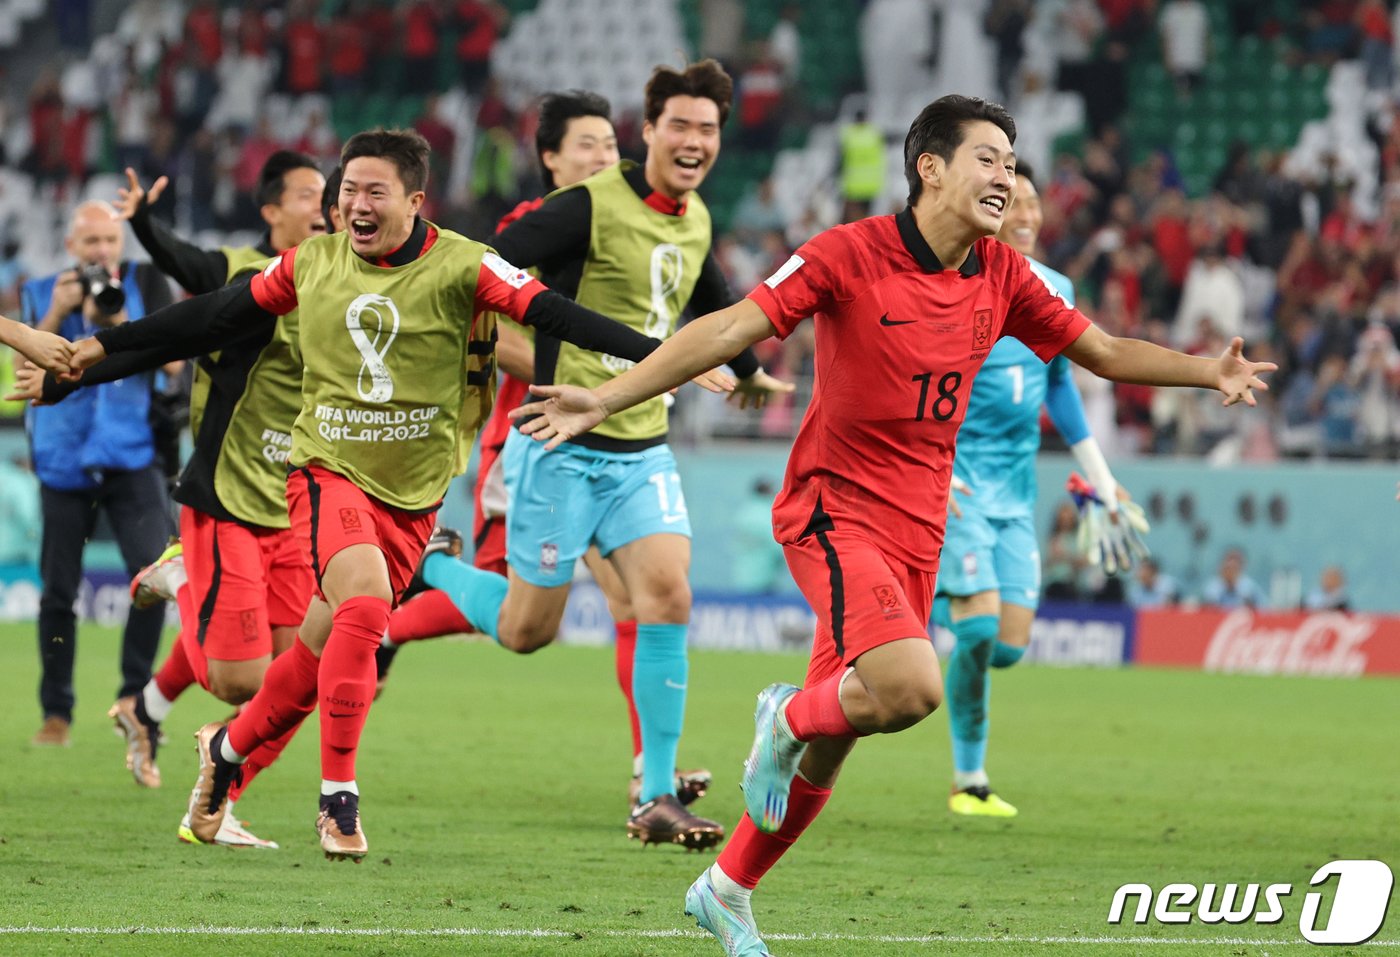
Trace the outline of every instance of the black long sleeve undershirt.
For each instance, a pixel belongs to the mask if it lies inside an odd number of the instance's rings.
[[[184,355],[198,355],[259,334],[269,334],[278,317],[259,306],[250,289],[251,276],[246,276],[214,292],[180,302],[152,314],[139,323],[128,323],[98,332],[97,339],[109,356],[139,350],[174,350]],[[660,342],[586,308],[547,288],[533,298],[521,321],[545,334],[571,342],[582,348],[640,361],[657,348]]]
[[[148,203],[144,199],[130,220],[133,233],[150,255],[155,266],[173,279],[190,294],[195,295],[211,292],[223,286],[228,278],[228,259],[222,251],[202,249],[180,238],[168,227],[150,215]]]
[[[576,297],[591,239],[592,200],[588,189],[574,188],[560,193],[513,222],[488,242],[504,260],[522,268],[539,268],[543,279],[551,288],[571,298]],[[701,316],[727,307],[737,302],[713,253],[713,237],[688,305],[691,314]],[[762,367],[751,348],[747,347],[727,364],[738,377],[747,379]],[[650,189],[640,166],[624,171],[624,177],[643,200]],[[552,381],[552,366],[547,370],[537,370],[537,381]]]

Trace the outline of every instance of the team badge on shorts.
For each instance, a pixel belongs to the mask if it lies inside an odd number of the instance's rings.
[[[978,351],[988,349],[991,343],[992,321],[992,309],[979,309],[974,312],[973,323],[973,350]]]
[[[904,613],[896,589],[889,585],[880,585],[873,588],[875,596],[881,607],[881,611],[886,619],[901,617]]]
[[[558,564],[558,545],[551,543],[545,543],[541,545],[540,558],[540,570],[544,572],[552,572],[557,570]]]
[[[240,624],[244,643],[258,640],[259,635],[258,618],[256,611],[247,610],[240,612]]]
[[[342,508],[340,511],[340,519],[343,531],[358,531],[362,528],[358,510],[354,508]]]
[[[976,552],[970,551],[963,555],[962,562],[964,576],[970,578],[976,577],[978,570],[978,564]]]

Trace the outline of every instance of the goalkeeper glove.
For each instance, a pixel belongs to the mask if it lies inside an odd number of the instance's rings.
[[[1135,562],[1147,557],[1150,553],[1141,536],[1151,530],[1142,508],[1132,501],[1119,501],[1116,509],[1110,509],[1094,488],[1077,473],[1072,473],[1066,485],[1079,513],[1077,545],[1092,564],[1100,565],[1107,574],[1130,570]]]

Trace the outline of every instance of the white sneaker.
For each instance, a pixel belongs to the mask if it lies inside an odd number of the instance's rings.
[[[219,845],[240,847],[244,846],[268,849],[278,849],[279,845],[274,841],[259,838],[246,828],[233,814],[234,804],[230,801],[214,842]],[[180,840],[187,843],[200,844],[206,843],[198,838],[191,829],[189,815],[187,811],[177,832]]]

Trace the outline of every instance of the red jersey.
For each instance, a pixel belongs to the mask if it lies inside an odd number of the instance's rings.
[[[994,343],[1005,334],[1017,337],[1047,363],[1086,330],[1090,321],[1048,290],[1020,254],[991,237],[978,240],[959,270],[946,269],[931,251],[908,209],[896,216],[875,217],[828,230],[802,246],[785,265],[749,295],[784,338],[807,316],[815,316],[815,393],[789,457],[784,486],[773,507],[775,536],[783,545],[799,541],[816,522],[863,530],[893,558],[920,569],[936,570],[943,537],[957,430],[964,419],[973,378]]]

